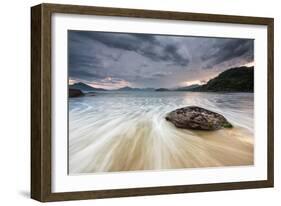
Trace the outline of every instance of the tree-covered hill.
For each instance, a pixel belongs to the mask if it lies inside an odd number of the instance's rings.
[[[197,91],[216,92],[253,92],[254,90],[254,67],[247,67],[243,66],[245,67],[232,68],[225,71],[221,73],[216,77],[208,81],[206,84],[199,87],[193,89],[193,91]]]

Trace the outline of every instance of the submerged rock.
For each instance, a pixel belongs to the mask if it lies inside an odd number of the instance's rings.
[[[181,128],[187,129],[206,130],[215,130],[223,128],[232,128],[233,126],[227,121],[225,117],[219,114],[200,107],[194,106],[188,106],[190,107],[186,107],[178,109],[177,109],[167,114],[166,119],[167,120],[173,123],[176,127]]]
[[[69,88],[69,97],[77,97],[84,96],[84,94],[81,90],[77,89],[75,89]]]

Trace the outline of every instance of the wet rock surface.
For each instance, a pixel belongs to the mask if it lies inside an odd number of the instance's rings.
[[[84,96],[84,94],[81,90],[77,89],[73,89],[69,88],[69,96],[70,98],[75,97],[79,97]]]
[[[231,128],[233,127],[227,120],[224,116],[206,109],[200,107],[194,106],[187,106],[189,107],[180,108],[173,111],[167,114],[166,119],[168,121],[172,122],[176,127],[181,128],[187,129],[204,130],[217,130],[223,128]]]

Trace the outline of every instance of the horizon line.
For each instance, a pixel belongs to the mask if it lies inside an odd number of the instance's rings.
[[[125,86],[117,88],[110,89],[102,87],[95,87],[89,84],[82,81],[78,81],[71,84],[70,83],[68,79],[68,86],[69,86],[80,83],[86,84],[86,85],[95,89],[102,89],[111,91],[112,90],[118,90],[123,88],[140,89],[155,89],[153,90],[160,89],[167,89],[169,90],[176,89],[198,85],[200,86],[205,85],[213,78],[210,78],[209,80],[202,84],[198,83],[196,83],[184,86],[170,87],[156,87],[158,88],[152,87],[137,87]],[[251,66],[246,64],[238,67],[232,67],[226,70],[224,70],[226,71],[232,69],[244,67],[249,68],[253,67],[254,69],[254,64],[252,65]],[[195,81],[201,82],[204,80],[197,80]],[[218,73],[216,76],[224,72],[223,70],[223,72]],[[77,80],[72,80],[75,81]]]

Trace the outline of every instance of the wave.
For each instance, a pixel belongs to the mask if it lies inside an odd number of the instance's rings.
[[[70,174],[102,172],[109,172],[189,168],[225,166],[253,165],[253,95],[240,93],[226,94],[183,92],[124,92],[118,93],[100,94],[96,96],[70,99],[69,104],[69,170]],[[231,129],[223,129],[216,131],[200,131],[180,129],[164,119],[167,113],[177,108],[192,105],[200,106],[224,115],[235,127]]]

